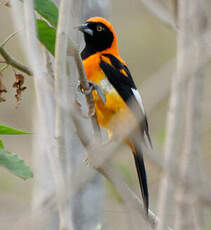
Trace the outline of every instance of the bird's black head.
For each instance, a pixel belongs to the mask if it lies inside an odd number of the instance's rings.
[[[97,52],[100,52],[112,47],[113,44],[116,37],[112,27],[110,23],[106,20],[102,18],[98,17],[94,17],[89,19],[86,23],[81,25],[79,28],[80,31],[83,32],[86,45],[85,48],[82,53],[82,58],[84,59],[93,54]]]

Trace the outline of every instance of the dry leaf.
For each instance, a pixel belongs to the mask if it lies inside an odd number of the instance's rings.
[[[10,1],[7,1],[3,4],[7,7],[11,7]]]
[[[18,103],[21,99],[21,95],[22,93],[26,88],[27,87],[23,86],[24,82],[25,78],[24,80],[24,75],[22,74],[16,74],[18,73],[15,74],[16,80],[13,85],[13,88],[16,88],[16,92],[15,97]]]

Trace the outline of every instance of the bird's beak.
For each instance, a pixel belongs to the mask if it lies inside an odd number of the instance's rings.
[[[87,23],[83,24],[82,25],[78,27],[78,30],[82,32],[91,36],[93,36],[93,30],[92,30],[89,28]]]

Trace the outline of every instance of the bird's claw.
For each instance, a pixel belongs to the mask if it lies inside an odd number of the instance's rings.
[[[93,90],[96,90],[98,94],[104,103],[104,104],[106,103],[106,99],[102,91],[98,85],[90,81],[88,81],[89,85],[89,89],[85,89],[81,87],[83,86],[79,85],[80,90],[83,94],[87,95],[91,94]]]

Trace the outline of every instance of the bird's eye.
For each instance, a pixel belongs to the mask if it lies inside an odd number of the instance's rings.
[[[100,32],[103,30],[103,27],[99,25],[97,27],[97,31]]]

